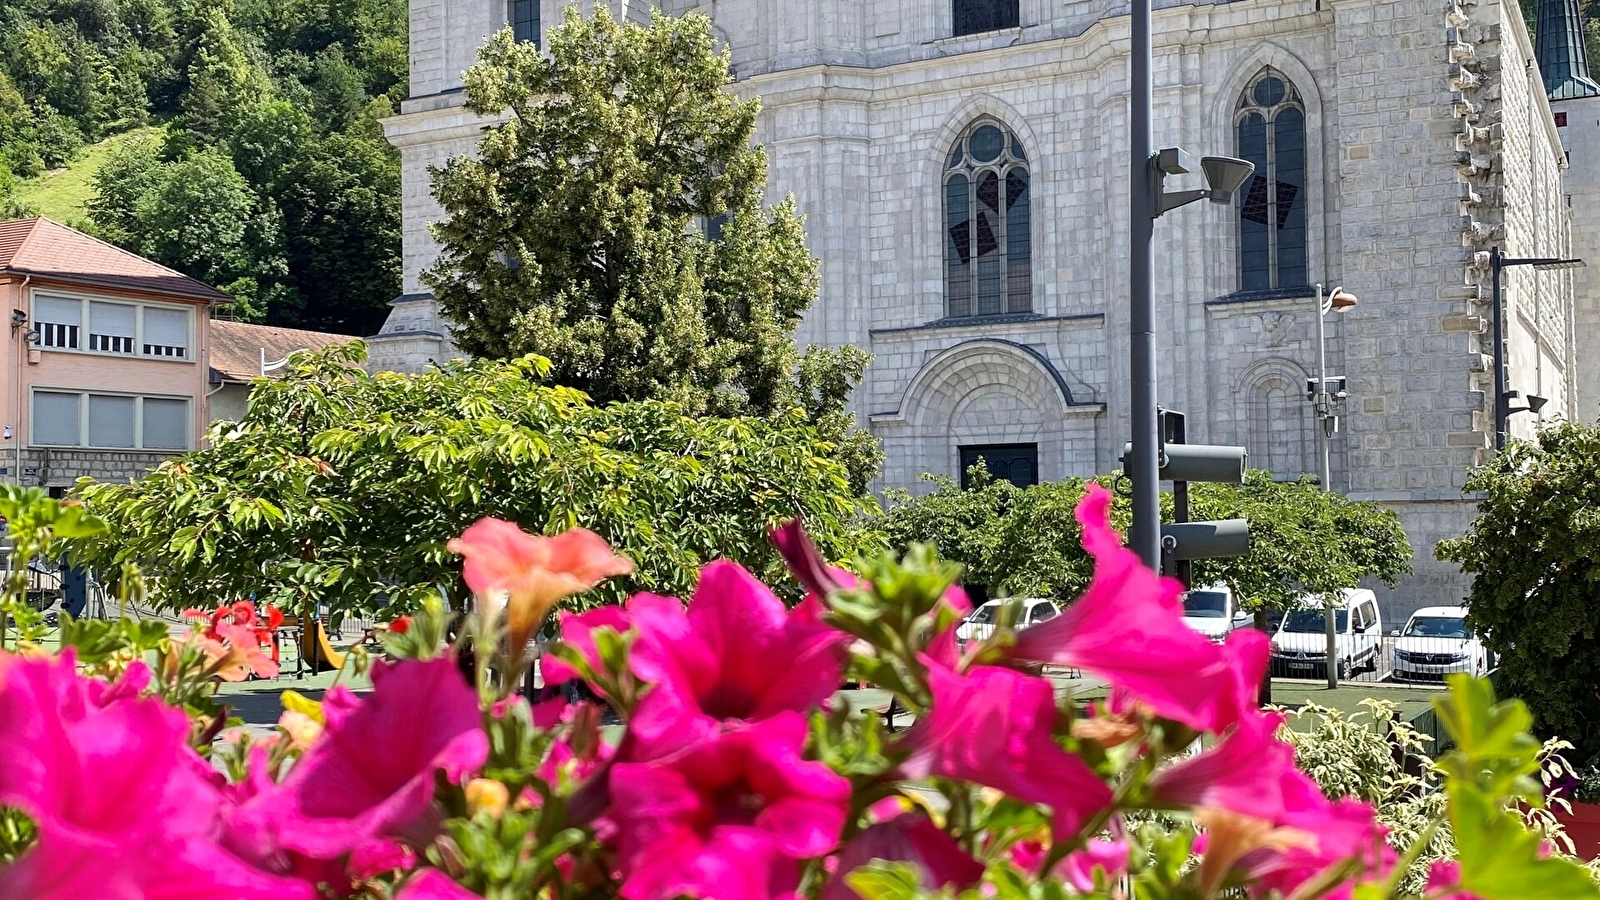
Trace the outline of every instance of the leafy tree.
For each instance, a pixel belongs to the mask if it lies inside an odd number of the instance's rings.
[[[255,594],[295,610],[320,600],[339,613],[374,610],[387,602],[398,613],[445,584],[459,595],[459,562],[444,545],[482,515],[511,519],[532,530],[558,531],[580,524],[599,532],[637,562],[637,576],[585,597],[592,602],[619,599],[624,591],[687,592],[702,564],[716,557],[734,557],[768,579],[780,578],[783,565],[765,539],[766,528],[801,515],[829,558],[847,558],[860,548],[852,523],[862,508],[829,444],[797,415],[781,419],[699,417],[670,402],[648,401],[595,407],[574,390],[545,384],[549,363],[535,357],[504,363],[480,361],[414,376],[363,373],[364,346],[357,343],[294,356],[287,378],[259,381],[244,420],[214,426],[206,448],[170,461],[134,485],[86,484],[79,489],[87,509],[106,518],[114,537],[82,546],[75,557],[105,572],[136,559],[160,582],[160,602],[175,607]]]
[[[292,282],[302,296],[324,298],[289,317],[276,313],[268,320],[318,330],[361,335],[376,333],[386,317],[389,303],[401,290],[401,267],[398,255],[382,249],[399,245],[401,226],[398,152],[381,140],[345,132],[317,142],[288,167],[276,198],[284,223],[283,245]]]
[[[128,247],[139,246],[142,227],[139,217],[139,204],[144,197],[153,193],[163,183],[165,162],[162,158],[160,141],[148,138],[128,140],[115,148],[92,179],[94,193],[87,205],[91,221],[97,232],[110,241]]]
[[[1195,561],[1193,572],[1195,584],[1228,583],[1247,610],[1289,609],[1303,593],[1320,594],[1355,585],[1361,578],[1375,578],[1393,584],[1409,569],[1410,547],[1394,513],[1374,504],[1350,500],[1306,482],[1274,482],[1268,472],[1252,470],[1243,485],[1191,484],[1191,517],[1197,520],[1242,517],[1251,521],[1251,551],[1239,558]],[[1021,488],[991,479],[980,465],[966,490],[947,477],[930,477],[936,489],[921,498],[904,491],[891,491],[883,529],[892,546],[932,542],[943,555],[967,565],[968,579],[998,594],[1074,598],[1087,587],[1093,566],[1081,547],[1081,531],[1073,514],[1087,483],[1079,478]],[[1112,511],[1115,524],[1125,529],[1130,519],[1127,505],[1120,496]],[[1163,494],[1166,520],[1170,521],[1172,496]]]
[[[804,366],[792,334],[818,290],[817,264],[805,248],[803,227],[791,199],[764,210],[765,153],[750,145],[759,104],[731,97],[728,56],[716,54],[709,21],[699,14],[678,18],[655,13],[649,28],[617,24],[602,8],[586,21],[573,10],[549,38],[550,58],[504,31],[492,38],[466,76],[467,107],[493,121],[475,158],[456,158],[434,173],[434,190],[447,216],[435,229],[442,246],[440,262],[424,276],[454,323],[459,346],[476,356],[501,359],[534,352],[553,360],[555,380],[585,391],[597,401],[663,398],[711,415],[781,415],[802,406],[838,440],[862,489],[877,463],[876,449],[867,435],[840,430],[842,407],[865,362],[859,351],[813,351]],[[720,240],[708,238],[706,224],[722,221]]]
[[[1600,760],[1600,655],[1595,652],[1600,631],[1600,471],[1600,426],[1563,422],[1541,430],[1532,442],[1512,441],[1504,452],[1471,474],[1465,489],[1482,493],[1477,518],[1463,537],[1439,543],[1438,558],[1457,563],[1474,578],[1468,601],[1469,621],[1499,658],[1503,690],[1526,701],[1543,733],[1568,739],[1578,746],[1580,760]]]
[[[234,117],[244,110],[271,99],[271,82],[252,62],[231,22],[221,9],[212,9],[207,13],[204,29],[200,35],[193,60],[188,67],[189,86],[181,102],[183,128],[192,133],[199,146],[215,145],[227,137]]]

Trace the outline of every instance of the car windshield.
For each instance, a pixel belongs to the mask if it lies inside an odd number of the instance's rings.
[[[1223,592],[1196,590],[1185,595],[1184,604],[1185,616],[1197,618],[1224,618],[1227,614],[1227,594]]]
[[[1324,633],[1326,629],[1326,616],[1323,610],[1298,610],[1288,615],[1281,630],[1288,633]],[[1348,626],[1348,611],[1341,610],[1336,613],[1335,625],[1338,632],[1342,633],[1346,631]]]
[[[968,618],[969,622],[980,624],[992,624],[995,622],[997,613],[999,609],[999,605],[984,605],[972,613]]]
[[[1464,618],[1453,617],[1421,616],[1412,619],[1404,633],[1404,637],[1440,637],[1462,639],[1467,639],[1471,637]]]

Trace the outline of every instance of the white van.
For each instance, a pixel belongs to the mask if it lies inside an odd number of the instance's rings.
[[[1320,595],[1302,597],[1300,606],[1287,615],[1272,639],[1271,652],[1274,673],[1293,676],[1313,677],[1326,672],[1326,614]],[[1379,661],[1383,631],[1375,593],[1366,589],[1350,588],[1340,591],[1341,602],[1335,615],[1337,673],[1341,679],[1348,679],[1357,669],[1366,668],[1376,671]]]
[[[1021,609],[1014,627],[1020,630],[1056,617],[1060,611],[1052,600],[1037,598],[1027,598],[1022,600],[999,599],[990,600],[972,612],[957,628],[957,642],[963,646],[969,641],[980,641],[988,639],[992,635],[1002,608],[1005,604],[1013,602],[1020,604]]]
[[[1189,590],[1182,597],[1184,611],[1183,620],[1185,625],[1217,642],[1223,641],[1231,631],[1250,624],[1253,618],[1240,610],[1236,597],[1226,584],[1218,583]]]

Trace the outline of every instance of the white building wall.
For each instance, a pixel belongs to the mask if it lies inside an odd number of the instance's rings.
[[[920,472],[957,473],[960,446],[1036,442],[1043,479],[1115,469],[1127,428],[1126,150],[1128,21],[1112,0],[1022,0],[1020,28],[953,39],[947,0],[785,0],[664,0],[668,12],[705,9],[732,53],[737,93],[763,98],[757,137],[771,157],[769,201],[795,195],[823,270],[822,296],[798,332],[801,342],[867,347],[875,359],[853,403],[887,451],[883,485],[917,488]],[[1265,65],[1286,75],[1306,102],[1309,279],[1359,294],[1360,306],[1328,321],[1329,371],[1350,377],[1344,429],[1332,442],[1333,487],[1396,508],[1413,541],[1417,574],[1389,598],[1390,613],[1461,599],[1468,581],[1432,558],[1435,541],[1461,533],[1473,514],[1465,476],[1490,448],[1484,252],[1499,240],[1516,253],[1566,229],[1554,122],[1524,63],[1532,53],[1516,5],[1484,2],[1442,6],[1430,0],[1241,0],[1223,5],[1160,3],[1155,19],[1155,129],[1158,146],[1180,145],[1197,154],[1234,154],[1233,111],[1241,91]],[[1161,402],[1189,413],[1190,440],[1249,446],[1253,464],[1289,477],[1318,469],[1315,423],[1302,391],[1316,363],[1314,297],[1237,294],[1237,209],[1202,202],[1167,214],[1156,226]],[[1033,315],[945,321],[941,177],[952,141],[979,115],[998,119],[1022,139],[1029,159],[1032,197]],[[416,278],[436,254],[425,224],[439,213],[426,188],[426,167],[472,149],[477,122],[457,109],[460,94],[421,97],[423,89],[456,87],[487,22],[466,13],[440,49],[433,0],[415,0],[414,65],[436,72],[387,129],[404,156],[407,291],[418,294],[415,311],[397,304],[393,345],[411,354],[438,316]],[[1512,386],[1550,396],[1552,412],[1567,405],[1571,291],[1561,276],[1516,272]],[[642,21],[644,6],[612,0],[614,12]],[[557,23],[559,0],[545,0],[544,25]]]

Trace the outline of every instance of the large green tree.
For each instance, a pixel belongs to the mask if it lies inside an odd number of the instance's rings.
[[[340,614],[374,610],[391,601],[398,612],[444,584],[459,596],[459,562],[444,545],[482,515],[510,519],[533,531],[554,532],[581,525],[602,534],[637,563],[637,575],[585,596],[585,602],[616,601],[629,589],[681,594],[692,589],[699,567],[718,556],[739,560],[770,581],[780,580],[784,567],[765,537],[769,527],[800,516],[831,559],[851,558],[866,538],[852,526],[863,508],[828,443],[798,413],[784,419],[695,417],[671,402],[651,401],[594,406],[572,389],[547,384],[548,363],[533,356],[509,362],[479,361],[413,376],[362,372],[363,346],[356,342],[319,353],[296,354],[286,378],[258,382],[243,421],[218,423],[203,449],[171,460],[134,484],[87,484],[79,489],[86,506],[112,526],[106,538],[77,548],[77,559],[109,572],[125,560],[139,561],[157,581],[159,602],[174,608],[256,595],[295,610],[317,600]]]
[[[1193,568],[1195,584],[1227,583],[1248,610],[1289,609],[1304,593],[1320,594],[1355,585],[1361,578],[1376,578],[1391,584],[1408,571],[1411,549],[1393,511],[1320,490],[1308,480],[1276,483],[1267,472],[1252,470],[1242,485],[1191,484],[1191,517],[1200,520],[1242,517],[1251,521],[1251,551],[1239,558],[1196,561]],[[930,541],[944,556],[967,565],[967,582],[984,585],[993,593],[1073,599],[1087,586],[1093,573],[1093,564],[1081,547],[1081,530],[1073,514],[1087,483],[1079,478],[1021,488],[991,478],[979,467],[969,488],[963,489],[951,478],[934,478],[935,490],[918,498],[905,491],[891,491],[883,528],[892,546]],[[1128,504],[1120,494],[1113,508],[1113,522],[1125,529],[1129,520]],[[1171,494],[1163,495],[1166,521],[1171,521]]]
[[[1543,732],[1575,742],[1583,759],[1600,761],[1600,426],[1564,423],[1542,429],[1532,442],[1514,441],[1487,465],[1474,470],[1465,488],[1482,493],[1476,520],[1464,536],[1439,543],[1438,558],[1457,563],[1474,578],[1469,598],[1469,619],[1499,657],[1504,691],[1527,702]]]
[[[862,489],[877,465],[876,448],[865,433],[849,431],[842,405],[866,362],[860,350],[810,351],[802,358],[793,333],[817,293],[819,273],[791,199],[765,208],[766,153],[751,143],[759,104],[731,96],[728,55],[716,53],[709,19],[654,14],[650,26],[619,25],[602,8],[586,21],[573,10],[549,35],[549,55],[503,31],[490,40],[465,78],[467,107],[492,121],[476,158],[456,158],[435,172],[434,191],[447,216],[435,229],[443,252],[425,278],[456,327],[457,344],[476,356],[504,359],[534,352],[552,359],[556,381],[581,389],[598,401],[654,398],[675,401],[694,413],[780,415],[802,406],[837,440]]]

